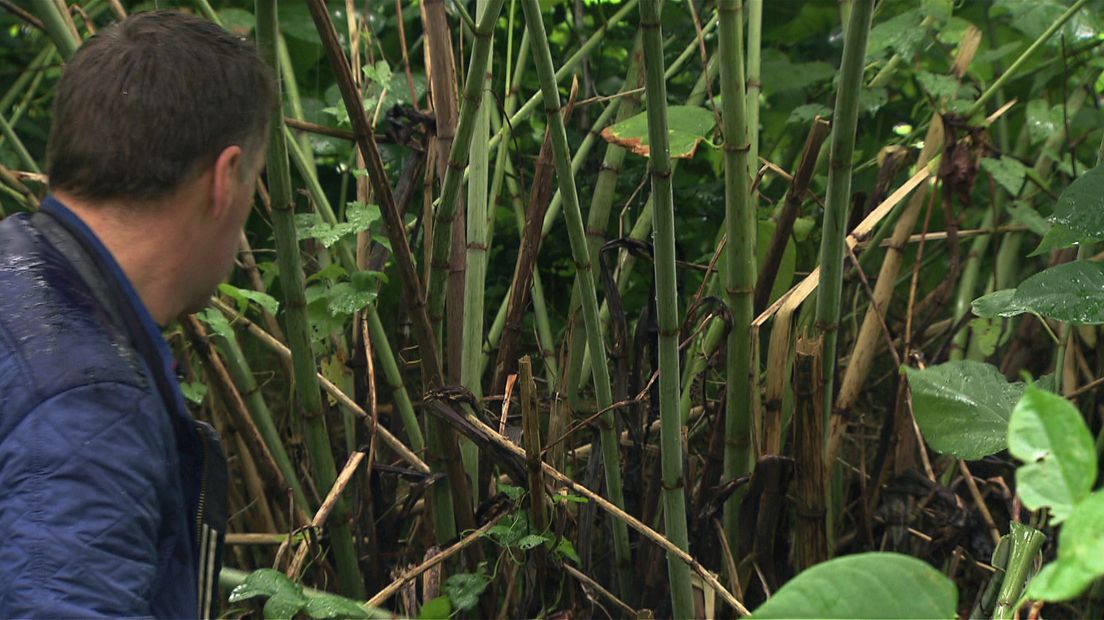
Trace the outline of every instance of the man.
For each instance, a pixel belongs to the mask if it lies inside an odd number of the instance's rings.
[[[158,329],[183,313],[200,309],[231,267],[263,157],[274,92],[272,76],[252,45],[201,19],[170,11],[137,14],[89,39],[68,62],[57,86],[46,160],[51,193],[38,213],[17,215],[0,222],[0,488],[0,617],[201,617],[209,615],[217,594],[218,554],[225,527],[225,459],[211,428],[190,418],[181,397],[168,348]]]

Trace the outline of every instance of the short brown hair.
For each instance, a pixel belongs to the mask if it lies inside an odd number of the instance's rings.
[[[156,200],[169,195],[211,163],[225,147],[239,144],[249,157],[260,153],[274,105],[275,89],[272,73],[252,44],[201,18],[177,12],[153,11],[134,15],[103,30],[83,44],[68,62],[56,87],[52,124],[47,146],[47,170],[51,188],[88,200],[120,199]]]

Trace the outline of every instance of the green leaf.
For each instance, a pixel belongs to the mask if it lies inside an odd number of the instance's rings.
[[[570,560],[577,565],[581,564],[581,560],[571,541],[565,537],[560,537],[555,546],[554,553],[562,556]]]
[[[553,503],[562,503],[566,502],[575,503],[586,503],[590,500],[583,496],[571,494],[566,492],[561,494],[555,494],[551,496]]]
[[[301,594],[291,595],[281,595],[277,594],[268,599],[263,608],[263,615],[266,620],[290,620],[296,616],[308,603],[307,599]]]
[[[524,536],[528,534],[529,528],[528,523],[524,515],[518,511],[509,515],[497,524],[488,530],[486,536],[503,546],[509,547],[515,545]]]
[[[1104,163],[1083,174],[1067,187],[1060,195],[1051,218],[1052,226],[1032,255],[1037,255],[1053,249],[1067,247],[1079,243],[1086,243],[1104,240]]]
[[[1073,324],[1092,325],[1104,323],[1104,264],[1087,261],[1076,261],[1049,268],[1026,279],[1018,286],[1012,298],[1010,310],[1019,309]]]
[[[379,88],[389,88],[392,78],[392,70],[386,60],[379,60],[373,65],[366,64],[362,69],[364,76],[376,84]]]
[[[925,16],[922,8],[918,7],[903,12],[891,18],[874,25],[869,32],[866,55],[867,59],[874,59],[886,52],[899,53],[907,62],[917,50],[925,38],[926,31],[920,25]]]
[[[479,597],[490,583],[490,576],[486,574],[481,565],[479,572],[472,573],[461,573],[450,576],[444,583],[442,588],[446,593],[453,607],[461,612],[474,608],[478,602]]]
[[[218,11],[218,13],[224,28],[234,34],[244,37],[249,35],[255,27],[255,19],[252,13],[243,9],[235,8],[226,8]]]
[[[228,601],[234,603],[257,597],[269,597],[264,606],[264,618],[269,619],[290,619],[308,604],[301,587],[293,582],[281,572],[271,569],[260,569],[248,575],[242,583],[231,591]]]
[[[763,87],[768,95],[802,90],[819,83],[828,81],[835,76],[836,70],[828,63],[819,61],[800,63],[794,63],[787,57],[780,54],[776,55],[772,54],[761,61],[761,75],[772,76],[771,80],[764,82]]]
[[[668,107],[668,126],[670,157],[688,159],[693,157],[699,144],[708,137],[716,121],[713,112],[702,107],[681,105]],[[636,154],[647,157],[650,152],[648,140],[647,112],[642,112],[619,123],[606,127],[601,134],[605,140],[623,147]]]
[[[958,595],[954,584],[941,573],[922,561],[912,557],[894,553],[864,553],[834,559],[814,566],[800,573],[752,613],[752,618],[783,618],[854,619],[863,618],[930,619],[955,619]]]
[[[1032,99],[1026,106],[1026,125],[1030,139],[1033,144],[1044,141],[1062,128],[1063,118],[1061,105],[1050,106],[1044,99]]]
[[[1011,331],[1004,328],[1003,323],[1000,319],[981,318],[969,320],[970,338],[970,348],[975,349],[983,356],[987,358],[995,352],[998,346],[1004,344],[1010,336]]]
[[[931,73],[924,71],[918,71],[915,75],[922,88],[934,99],[954,99],[958,94],[960,85],[957,78],[952,75]]]
[[[923,370],[905,367],[912,395],[914,415],[925,440],[938,452],[969,460],[976,460],[1003,450],[1006,446],[1009,418],[1024,389],[1023,383],[1009,383],[993,365],[964,360],[944,363]]]
[[[1050,222],[1040,214],[1036,208],[1024,200],[1018,200],[1006,209],[1014,222],[1027,226],[1030,231],[1041,236],[1046,234],[1052,226]]]
[[[203,323],[213,332],[219,336],[227,340],[231,340],[235,337],[233,329],[225,315],[220,311],[214,308],[207,308],[195,315]]]
[[[815,117],[820,116],[826,118],[830,118],[832,113],[832,109],[822,104],[814,103],[799,105],[792,110],[786,122],[788,124],[808,125]]]
[[[1031,39],[1036,39],[1069,7],[1067,2],[1056,0],[996,0],[993,6],[995,15],[1002,11],[1006,11],[1011,14],[1011,25]],[[1083,40],[1095,37],[1098,30],[1098,25],[1092,11],[1081,11],[1062,27],[1061,32],[1063,36],[1051,36],[1046,43],[1052,47],[1057,47],[1063,37],[1067,46]]]
[[[195,382],[191,383],[181,382],[180,387],[183,396],[189,401],[197,405],[201,405],[208,391],[207,387],[204,383]]]
[[[244,289],[236,287],[227,283],[222,283],[217,286],[219,291],[238,302],[238,311],[243,313],[249,302],[255,303],[268,312],[274,315],[276,314],[279,306],[279,302],[271,296],[265,293],[248,289]]]
[[[367,306],[375,299],[377,294],[375,290],[359,290],[350,283],[339,283],[332,286],[327,294],[327,305],[332,316],[337,317],[349,316]]]
[[[1012,196],[1018,196],[1023,186],[1026,175],[1026,168],[1021,162],[1014,158],[1002,155],[999,159],[991,158],[983,158],[980,163],[981,168],[993,176],[994,180]]]
[[[1025,506],[1033,510],[1048,506],[1053,514],[1052,523],[1059,523],[1068,517],[1077,503],[1089,495],[1096,476],[1097,460],[1093,439],[1079,412],[1067,399],[1030,385],[1013,411],[1008,430],[1008,444],[1011,454],[1025,462],[1016,471],[1017,491]]]
[[[428,601],[422,605],[418,615],[418,620],[447,620],[452,616],[453,609],[448,596],[439,596]]]
[[[310,617],[318,619],[347,618],[366,618],[370,615],[353,600],[339,596],[327,594],[313,597],[308,600],[305,610]]]
[[[228,599],[230,603],[238,602],[259,596],[269,597],[283,594],[287,596],[301,593],[301,588],[280,571],[266,568],[254,571],[247,576],[242,583],[232,590]]]
[[[340,264],[335,262],[330,264],[307,277],[305,281],[308,284],[322,280],[327,280],[333,282],[337,281],[348,275],[345,269]]]
[[[300,240],[310,238],[318,239],[327,248],[331,247],[343,237],[347,235],[368,230],[381,216],[378,205],[366,204],[359,202],[352,202],[347,205],[345,216],[347,221],[334,224],[323,222],[318,214],[300,214],[296,215],[298,236]]]
[[[524,550],[529,550],[545,543],[546,542],[551,542],[551,538],[545,534],[530,534],[521,538],[518,542],[518,547]]]
[[[1060,531],[1058,539],[1058,553],[1056,561],[1044,567],[1030,584],[1027,594],[1031,599],[1053,601],[1069,600],[1078,596],[1097,578],[1104,575],[1104,528],[1100,527],[1104,520],[1104,491],[1097,491],[1077,504]]]
[[[888,101],[888,91],[884,88],[863,88],[859,94],[859,104],[861,109],[868,114],[872,114],[885,105]]]
[[[525,494],[525,489],[521,487],[511,485],[501,482],[497,482],[497,488],[498,492],[502,493],[508,497],[511,501],[516,502]]]
[[[1027,309],[1016,305],[1015,298],[1016,289],[1002,289],[985,295],[974,300],[971,305],[974,314],[982,318],[1011,317],[1027,311]]]

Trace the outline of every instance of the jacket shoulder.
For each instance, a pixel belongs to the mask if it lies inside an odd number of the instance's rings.
[[[0,402],[0,438],[5,437],[27,412],[42,400],[87,384],[104,382],[126,384],[143,389],[151,389],[147,370],[124,336],[113,324],[86,284],[67,261],[23,215],[16,215],[0,222],[0,289],[6,293],[0,297],[0,394],[6,395]]]

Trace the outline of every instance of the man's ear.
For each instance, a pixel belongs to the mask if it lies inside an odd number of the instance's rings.
[[[213,168],[212,202],[211,207],[213,216],[220,218],[226,214],[232,204],[234,193],[242,177],[242,167],[244,163],[244,156],[241,147],[237,145],[231,145],[221,151],[215,161]]]

